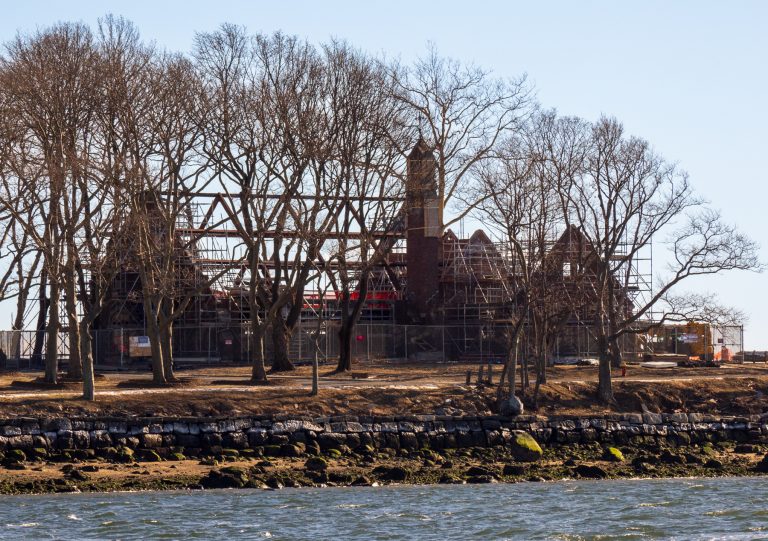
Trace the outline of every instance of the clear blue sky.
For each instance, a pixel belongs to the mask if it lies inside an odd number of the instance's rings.
[[[0,40],[7,41],[19,30],[26,31],[62,20],[77,20],[91,24],[108,11],[134,20],[144,36],[169,49],[189,51],[195,31],[211,30],[223,22],[239,23],[256,32],[282,31],[318,42],[332,36],[343,38],[368,51],[379,52],[408,61],[423,52],[428,41],[434,42],[443,54],[491,68],[499,76],[515,76],[525,71],[535,85],[540,103],[566,114],[593,119],[604,113],[623,120],[629,132],[649,139],[658,151],[687,170],[695,187],[733,222],[763,245],[762,258],[768,262],[768,175],[765,170],[768,80],[768,1],[536,1],[520,2],[394,1],[178,1],[166,0],[25,2],[5,3],[0,18]],[[746,349],[768,349],[768,275],[738,273],[695,282],[697,288],[718,293],[722,301],[744,310],[751,318],[746,333]],[[10,314],[0,307],[0,328],[9,328]]]

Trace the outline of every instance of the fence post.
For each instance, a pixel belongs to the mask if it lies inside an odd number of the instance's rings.
[[[408,359],[408,342],[407,337],[408,331],[408,327],[406,324],[404,327],[404,340],[405,358],[406,362]]]

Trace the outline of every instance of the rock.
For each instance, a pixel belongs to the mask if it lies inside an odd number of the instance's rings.
[[[768,452],[759,463],[755,466],[755,470],[762,473],[768,473]]]
[[[352,473],[342,471],[340,472],[333,472],[328,475],[329,480],[334,483],[340,485],[349,485],[353,482],[355,478]]]
[[[716,459],[709,459],[704,465],[705,468],[712,469],[722,469],[724,464],[720,461]]]
[[[68,478],[77,481],[87,481],[89,478],[89,476],[81,470],[74,468],[72,468],[65,474]]]
[[[37,447],[32,449],[32,453],[30,454],[36,458],[44,459],[48,457],[49,453],[47,449],[41,447]]]
[[[101,469],[98,466],[94,465],[90,464],[92,465],[85,465],[79,469],[84,472],[97,472]]]
[[[442,475],[438,482],[441,484],[464,484],[465,481],[447,473]]]
[[[232,467],[227,467],[220,470],[213,470],[200,480],[200,484],[205,488],[242,488],[249,480],[247,473],[243,469]]]
[[[525,474],[527,470],[526,466],[514,464],[505,464],[502,473],[506,476],[521,476]]]
[[[266,480],[266,484],[269,488],[277,490],[280,489],[284,488],[284,484],[282,482],[279,478],[275,476],[271,476]]]
[[[475,476],[467,477],[467,483],[474,484],[479,484],[496,483],[497,481],[495,477],[491,475],[479,475]]]
[[[144,449],[139,451],[139,460],[146,462],[159,462],[163,460],[158,453],[153,450],[148,449]]]
[[[665,449],[659,456],[659,461],[666,464],[685,464],[686,460],[683,456],[675,454]]]
[[[127,463],[134,462],[135,458],[135,452],[130,448],[125,446],[121,446],[115,450],[115,453],[113,457],[110,457],[110,459],[116,462]]]
[[[373,469],[372,474],[382,480],[391,481],[404,481],[408,478],[409,472],[404,468],[396,466],[393,467],[381,465]]]
[[[686,463],[693,464],[701,464],[702,460],[697,456],[691,453],[684,453],[683,457],[684,456]]]
[[[605,470],[598,466],[581,464],[574,468],[574,473],[582,477],[586,478],[590,478],[599,479],[606,478],[608,474]]]
[[[604,450],[603,459],[610,462],[620,462],[624,461],[624,457],[620,450],[614,447],[609,447]]]
[[[522,402],[516,396],[512,396],[507,400],[503,400],[500,406],[499,413],[503,416],[516,416],[524,414],[524,407]]]
[[[171,453],[168,457],[169,460],[178,461],[182,461],[186,459],[185,455],[183,453],[179,452],[173,452],[175,453]]]
[[[299,457],[303,455],[305,448],[303,444],[281,444],[281,450],[280,455],[284,457]]]
[[[479,466],[471,466],[465,473],[466,477],[483,476],[489,476],[493,477],[495,476],[494,472],[486,468]]]
[[[275,457],[280,456],[281,450],[281,446],[279,445],[266,445],[263,447],[264,455],[266,456],[270,456]]]
[[[312,471],[324,471],[328,468],[328,464],[326,460],[321,457],[311,457],[306,461],[304,465],[307,470]]]
[[[16,463],[23,462],[27,460],[26,454],[20,449],[12,449],[5,452],[5,461],[8,463]]]
[[[543,453],[542,449],[533,437],[529,434],[525,432],[516,430],[512,432],[509,442],[511,454],[517,460],[525,462],[533,462],[538,460],[542,457]]]
[[[755,446],[748,444],[739,444],[734,447],[733,452],[739,454],[751,454],[757,452],[757,450]]]
[[[328,449],[327,451],[327,455],[331,458],[336,459],[341,458],[342,454],[340,450],[336,449]]]
[[[365,476],[361,476],[351,482],[351,486],[371,486],[374,484],[370,479]]]

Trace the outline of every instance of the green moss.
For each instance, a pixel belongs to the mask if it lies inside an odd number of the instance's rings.
[[[342,454],[341,450],[335,449],[328,449],[326,453],[331,458],[341,458]]]
[[[185,455],[183,453],[179,452],[174,452],[176,453],[172,453],[169,457],[170,460],[178,461],[182,461],[186,459]]]
[[[323,471],[328,468],[328,464],[326,460],[321,457],[310,457],[305,463],[305,469],[312,471]]]
[[[22,450],[18,449],[14,449],[6,451],[5,456],[6,460],[10,462],[23,462],[27,459],[26,455]]]
[[[614,447],[609,447],[604,450],[603,459],[612,462],[620,462],[624,461],[624,457],[621,451]]]
[[[530,434],[522,431],[515,431],[510,441],[510,450],[515,459],[526,462],[531,462],[539,460],[543,456],[543,451],[538,443]]]

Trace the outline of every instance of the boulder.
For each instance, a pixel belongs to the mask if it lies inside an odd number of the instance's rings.
[[[606,471],[598,466],[581,464],[574,468],[574,473],[579,476],[586,478],[599,479],[606,478],[608,474]]]
[[[621,451],[614,447],[609,447],[604,450],[603,455],[603,459],[610,462],[620,462],[624,461],[624,457]]]
[[[328,464],[326,460],[321,457],[317,456],[316,457],[312,457],[307,460],[304,465],[307,470],[312,471],[324,471],[328,468]]]
[[[509,440],[510,451],[513,457],[517,460],[525,462],[533,462],[539,460],[543,454],[541,447],[531,435],[523,431],[513,431]]]
[[[241,488],[249,481],[248,476],[246,472],[239,468],[231,467],[227,467],[220,470],[213,470],[200,480],[200,484],[205,488]]]
[[[405,481],[410,473],[404,468],[396,466],[392,467],[388,466],[379,466],[374,468],[372,472],[375,476],[382,480],[391,481]]]
[[[515,396],[513,396],[508,399],[503,400],[500,406],[499,413],[503,416],[516,416],[524,414],[524,407],[522,402]]]

